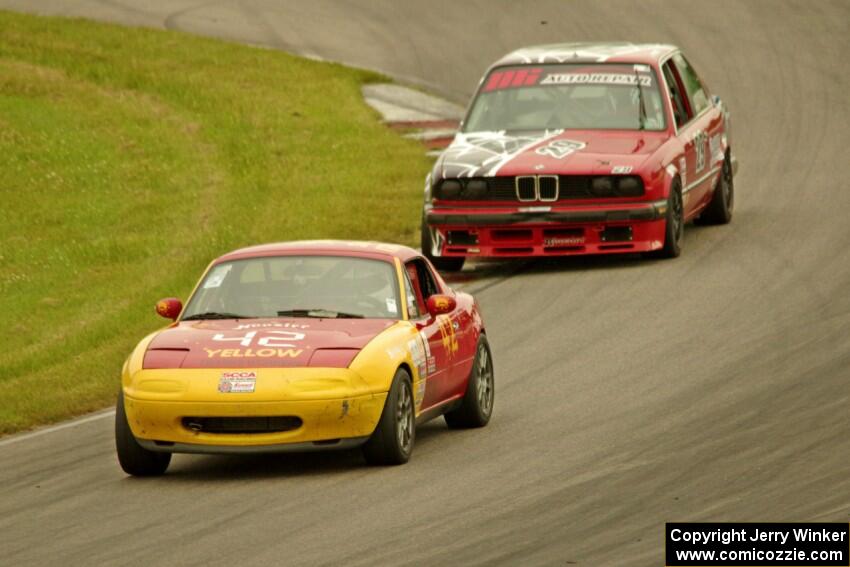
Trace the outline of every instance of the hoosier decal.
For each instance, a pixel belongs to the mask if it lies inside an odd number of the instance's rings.
[[[288,329],[309,329],[309,324],[299,323],[281,322],[283,323],[273,322],[275,323],[245,323],[237,325],[233,328],[236,330],[257,329],[263,330],[264,329],[273,329],[277,328]]]

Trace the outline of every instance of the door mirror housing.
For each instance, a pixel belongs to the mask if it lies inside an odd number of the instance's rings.
[[[158,301],[156,305],[156,311],[161,317],[175,321],[180,314],[183,308],[182,302],[176,298],[166,298]]]
[[[428,298],[426,305],[428,311],[430,315],[435,316],[450,313],[457,307],[456,300],[452,297],[447,295],[435,294]]]

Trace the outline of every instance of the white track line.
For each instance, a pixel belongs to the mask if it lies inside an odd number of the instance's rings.
[[[114,416],[116,410],[112,409],[103,412],[94,414],[50,427],[43,428],[38,430],[13,436],[5,439],[0,440],[0,447],[2,447],[65,429],[101,419]]]

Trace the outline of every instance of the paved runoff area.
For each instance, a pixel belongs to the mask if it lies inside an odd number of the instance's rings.
[[[372,84],[362,87],[365,102],[380,113],[383,121],[392,127],[403,131],[405,136],[422,141],[432,155],[436,155],[451,142],[464,113],[463,107],[439,97],[406,86],[395,84]]]

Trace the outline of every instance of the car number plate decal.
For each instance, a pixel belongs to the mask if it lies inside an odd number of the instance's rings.
[[[252,371],[228,371],[222,373],[219,382],[218,391],[222,393],[252,393],[255,391],[256,379],[256,372]]]

